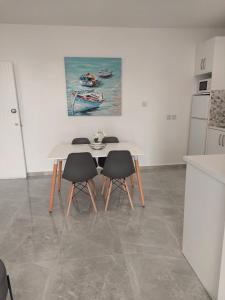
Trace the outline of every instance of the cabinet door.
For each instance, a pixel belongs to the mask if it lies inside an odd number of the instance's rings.
[[[212,72],[213,65],[214,47],[215,43],[215,39],[210,39],[201,44],[197,47],[196,56],[195,75],[199,75],[208,73]]]
[[[221,90],[225,89],[225,37],[216,37],[215,40],[215,45],[213,63],[212,78],[212,82],[211,89],[214,90]]]
[[[203,64],[204,52],[204,48],[203,44],[201,44],[197,46],[196,53],[195,70],[195,75],[197,75],[202,74],[203,70]]]
[[[206,154],[220,154],[225,153],[225,132],[223,131],[211,129],[208,130],[207,139]]]

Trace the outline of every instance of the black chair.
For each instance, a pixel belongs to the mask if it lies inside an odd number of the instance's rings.
[[[7,298],[8,292],[9,290],[10,298],[12,300],[13,300],[12,290],[11,287],[9,275],[7,275],[6,269],[4,264],[1,259],[0,262],[0,300],[6,300]]]
[[[116,188],[114,190],[118,188],[120,188],[126,191],[128,195],[129,201],[132,209],[134,209],[133,204],[128,187],[127,183],[126,178],[130,177],[134,172],[135,174],[135,170],[132,157],[129,151],[125,150],[121,150],[123,151],[110,151],[106,159],[102,174],[109,179],[109,185],[108,190],[106,194],[106,200],[105,211],[107,211],[108,206],[111,193],[112,189],[112,184],[115,184]],[[105,185],[107,180],[105,180],[104,185]]]
[[[77,145],[86,144],[90,144],[90,140],[88,138],[84,138],[83,137],[79,138],[75,138],[72,140],[72,144]],[[94,162],[96,167],[98,166],[97,160],[94,158],[93,159]]]
[[[73,182],[69,193],[67,215],[69,215],[70,208],[72,200],[74,195],[75,189],[82,191],[86,193],[89,192],[94,210],[97,212],[94,196],[96,196],[95,185],[93,179],[97,174],[97,170],[94,163],[93,158],[89,152],[85,152],[81,153],[72,153],[68,155],[62,177],[67,180]]]
[[[107,138],[107,136],[103,138],[102,143],[119,143],[119,139],[117,137],[109,136]],[[103,168],[105,163],[106,159],[105,157],[99,157],[98,160],[98,165],[102,168]]]

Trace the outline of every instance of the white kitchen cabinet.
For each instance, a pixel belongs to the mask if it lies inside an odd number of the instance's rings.
[[[225,37],[221,37],[216,37],[215,39],[214,52],[213,59],[212,72],[211,89],[214,90],[221,90],[225,89]]]
[[[225,71],[224,73],[225,67],[225,37],[221,36],[219,37],[215,37],[206,41],[201,44],[197,46],[196,56],[195,69],[195,74],[198,80],[212,77],[211,78],[211,90],[220,90],[225,89]]]
[[[207,137],[206,150],[206,154],[224,154],[225,152],[225,131],[216,129],[209,128],[208,130]]]
[[[201,44],[197,47],[196,59],[195,70],[195,75],[199,75],[208,73],[212,72],[213,66],[213,60],[214,56],[215,44],[216,39],[214,38],[209,40],[208,40]]]

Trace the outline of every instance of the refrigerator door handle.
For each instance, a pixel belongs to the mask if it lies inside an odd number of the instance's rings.
[[[225,135],[222,135],[222,145],[224,148],[224,139]]]
[[[222,134],[220,134],[219,137],[218,141],[218,145],[221,146],[221,138]]]
[[[191,118],[193,119],[202,120],[206,120],[208,119],[204,118],[192,116]]]

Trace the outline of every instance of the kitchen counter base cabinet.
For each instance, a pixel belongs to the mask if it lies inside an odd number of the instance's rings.
[[[209,128],[208,130],[207,137],[206,150],[206,154],[225,154],[225,132],[222,130]]]
[[[219,292],[219,283],[221,280],[220,276],[224,233],[225,209],[225,185],[198,168],[188,163],[186,177],[185,200],[184,220],[183,241],[183,254],[191,265],[195,272],[213,300],[225,300],[225,295],[220,293]]]

